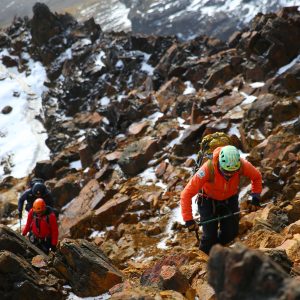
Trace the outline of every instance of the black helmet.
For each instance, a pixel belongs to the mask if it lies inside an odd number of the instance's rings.
[[[35,183],[32,188],[32,194],[37,197],[39,197],[43,196],[47,193],[47,189],[45,185],[42,183]]]

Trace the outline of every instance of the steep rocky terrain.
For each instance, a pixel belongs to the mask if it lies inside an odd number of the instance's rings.
[[[174,37],[150,36],[120,32],[106,33],[92,19],[80,24],[72,16],[53,14],[45,5],[35,5],[33,19],[16,19],[11,26],[0,32],[0,48],[9,52],[1,58],[6,67],[17,67],[19,71],[30,72],[25,54],[43,63],[49,79],[44,83],[48,88],[43,97],[43,114],[38,116],[48,133],[46,142],[51,152],[51,160],[38,162],[29,177],[36,176],[45,178],[56,199],[56,206],[60,211],[60,244],[56,253],[47,258],[24,238],[3,224],[0,229],[0,299],[66,299],[71,291],[82,298],[104,294],[112,299],[295,299],[299,298],[300,208],[300,138],[300,78],[300,14],[297,7],[282,9],[277,13],[256,15],[249,28],[233,34],[226,43],[214,38],[200,36],[187,42],[180,42]],[[216,246],[209,257],[198,250],[194,233],[188,233],[178,219],[180,193],[193,173],[194,160],[201,137],[216,131],[223,131],[234,136],[238,147],[247,154],[247,158],[261,170],[264,179],[262,198],[264,202],[275,201],[258,211],[242,215],[240,222],[240,235],[230,249]],[[24,189],[28,178],[18,179],[8,176],[0,184],[1,200],[1,223],[11,224],[18,192]],[[249,181],[242,184],[241,206],[245,208]]]

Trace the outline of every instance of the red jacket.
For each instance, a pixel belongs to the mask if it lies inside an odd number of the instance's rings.
[[[218,166],[219,154],[222,147],[219,147],[214,150],[212,162],[214,173],[214,178],[213,182],[209,182],[211,177],[208,162],[204,163],[194,176],[192,178],[181,193],[181,210],[184,222],[185,221],[193,220],[191,203],[193,197],[203,189],[203,193],[210,198],[221,201],[229,198],[239,192],[239,188],[240,176],[242,175],[250,178],[252,186],[252,193],[260,194],[262,190],[262,177],[260,172],[249,162],[241,158],[241,169],[228,180],[220,173]]]
[[[51,238],[51,244],[52,246],[56,246],[58,241],[58,227],[56,217],[54,213],[52,211],[50,214],[46,215],[38,215],[33,213],[33,209],[30,209],[27,219],[27,221],[22,233],[25,236],[30,230],[34,235],[36,237],[42,239],[49,237]],[[47,220],[48,217],[48,222]]]

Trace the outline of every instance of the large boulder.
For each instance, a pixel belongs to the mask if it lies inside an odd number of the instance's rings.
[[[296,278],[292,280],[289,276],[282,268],[261,252],[256,250],[249,250],[242,246],[231,249],[217,245],[212,248],[210,255],[210,259],[208,263],[208,280],[216,292],[217,299],[228,300],[236,300],[240,299],[247,300],[254,299],[261,300],[282,299],[280,300],[297,299],[300,295],[299,280]],[[296,283],[298,281],[298,287]]]
[[[129,176],[133,176],[147,168],[148,162],[152,159],[154,154],[159,150],[159,146],[156,139],[149,137],[145,137],[140,140],[132,143],[125,148],[118,162],[122,170],[125,174]]]
[[[81,189],[80,184],[77,179],[74,175],[71,174],[63,178],[57,182],[51,192],[52,192],[53,196],[55,200],[55,206],[60,208],[67,204],[69,202],[79,194],[80,190]]]
[[[70,237],[70,231],[73,227],[77,229],[77,224],[87,217],[91,217],[91,211],[96,209],[104,204],[109,200],[112,195],[112,191],[109,189],[107,190],[100,185],[97,180],[93,179],[88,182],[82,189],[78,196],[71,201],[60,216],[60,237]],[[84,233],[80,233],[76,232],[80,235],[77,236],[83,237]]]
[[[123,280],[123,275],[110,261],[97,246],[84,240],[76,240],[64,239],[60,245],[60,251],[56,256],[54,262],[54,266],[70,284],[77,295],[81,297],[90,297],[99,295],[109,291],[109,289]]]
[[[23,257],[27,259],[30,259],[37,255],[40,255],[45,256],[45,254],[30,242],[24,237],[18,233],[14,231],[8,227],[4,225],[0,225],[0,250],[3,251],[5,250],[11,252],[15,254]]]

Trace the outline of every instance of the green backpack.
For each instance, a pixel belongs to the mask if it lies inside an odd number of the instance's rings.
[[[214,170],[212,160],[213,151],[218,147],[220,147],[228,145],[232,145],[232,141],[229,135],[226,134],[222,132],[217,132],[207,135],[203,138],[200,143],[200,150],[197,155],[197,159],[195,168],[194,169],[194,173],[202,166],[204,162],[208,161],[208,166],[210,178],[210,182],[214,182]]]

